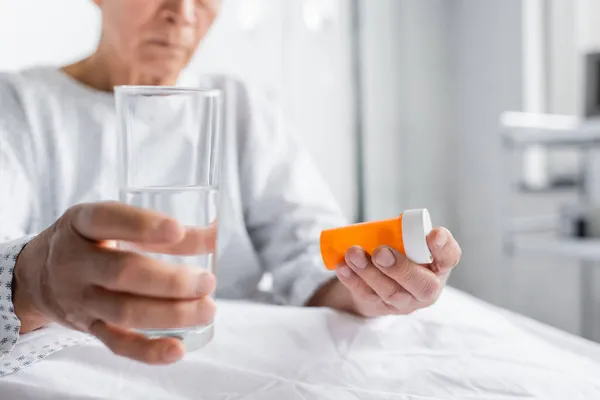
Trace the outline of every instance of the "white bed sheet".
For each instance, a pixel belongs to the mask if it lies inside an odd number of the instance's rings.
[[[219,302],[216,339],[205,349],[190,354],[180,363],[167,367],[149,367],[114,356],[96,342],[65,349],[24,370],[0,379],[0,399],[170,399],[208,399],[231,400],[254,399],[399,399],[422,400],[445,399],[600,399],[600,346],[493,307],[449,288],[435,306],[409,316],[389,317],[367,321],[323,309],[297,309],[227,302]],[[27,341],[43,339],[31,336]]]

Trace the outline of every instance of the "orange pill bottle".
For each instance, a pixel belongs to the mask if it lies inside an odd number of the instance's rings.
[[[334,270],[345,261],[345,253],[353,246],[360,246],[371,255],[379,246],[388,246],[398,251],[417,264],[430,264],[433,260],[426,239],[432,228],[431,218],[427,209],[420,209],[406,211],[396,218],[380,221],[362,223],[323,231],[320,240],[321,254],[326,267],[330,270]]]

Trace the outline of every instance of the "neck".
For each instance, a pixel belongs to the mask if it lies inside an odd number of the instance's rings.
[[[159,86],[172,85],[176,84],[178,75],[164,75],[143,73],[137,69],[124,63],[101,41],[96,51],[89,57],[73,64],[63,67],[62,70],[70,76],[88,86],[101,91],[112,92],[114,87],[120,85],[148,85]]]

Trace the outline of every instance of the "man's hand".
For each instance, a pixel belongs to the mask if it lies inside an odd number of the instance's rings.
[[[116,354],[150,364],[162,364],[175,362],[183,356],[185,350],[179,340],[173,338],[149,339],[131,330],[138,329],[184,328],[211,323],[215,313],[215,302],[208,296],[215,290],[215,276],[198,268],[170,264],[134,252],[118,250],[116,241],[128,243],[128,247],[156,253],[190,255],[214,252],[217,229],[187,229],[164,215],[119,203],[111,202],[78,205],[70,209],[52,226],[32,240],[21,253],[15,266],[13,296],[15,311],[22,323],[21,332],[27,332],[39,328],[53,321],[76,330],[89,333],[97,337]]]
[[[444,228],[437,228],[429,234],[427,240],[434,259],[433,264],[425,266],[414,264],[403,255],[395,250],[385,247],[379,248],[371,256],[359,247],[354,247],[348,250],[345,263],[337,268],[337,280],[323,287],[308,305],[325,305],[367,317],[371,317],[394,314],[408,314],[435,303],[443,289],[451,271],[459,262],[462,254],[459,246],[449,231]]]

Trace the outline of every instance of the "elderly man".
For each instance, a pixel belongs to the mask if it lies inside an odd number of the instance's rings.
[[[208,272],[170,264],[135,253],[118,250],[110,244],[117,239],[165,253],[184,252],[207,240],[207,232],[189,230],[166,216],[107,200],[117,199],[115,117],[112,89],[116,85],[172,85],[181,83],[180,74],[219,13],[219,0],[95,0],[102,13],[102,35],[97,49],[90,57],[60,69],[44,67],[0,76],[0,103],[4,118],[0,125],[0,228],[0,313],[6,328],[0,330],[0,353],[9,353],[20,335],[39,329],[53,322],[96,336],[115,353],[147,363],[162,364],[179,361],[185,350],[175,338],[148,339],[135,329],[196,326],[212,321],[216,307],[210,295],[218,282],[219,297],[255,300],[259,295],[257,285],[266,271],[273,275],[272,301],[286,305],[329,307],[367,317],[408,313],[434,303],[460,257],[460,248],[448,230],[439,227],[427,237],[434,261],[430,266],[415,265],[394,249],[380,248],[371,255],[359,248],[349,249],[345,263],[332,275],[323,268],[317,243],[320,230],[345,224],[334,200],[305,153],[286,133],[274,130],[274,121],[252,92],[242,84],[226,77],[198,77],[194,84],[222,89],[226,97],[227,123],[224,142],[220,214],[219,268],[216,278]]]

